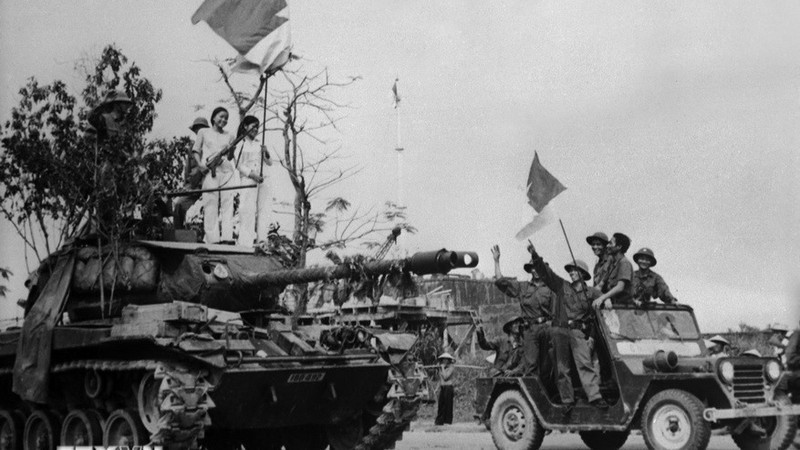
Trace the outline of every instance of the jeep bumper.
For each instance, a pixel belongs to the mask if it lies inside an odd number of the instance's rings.
[[[705,420],[711,422],[715,422],[719,420],[728,419],[752,417],[778,416],[789,415],[800,415],[800,404],[795,405],[791,404],[768,406],[751,406],[740,408],[724,409],[708,408],[704,410],[703,415]]]

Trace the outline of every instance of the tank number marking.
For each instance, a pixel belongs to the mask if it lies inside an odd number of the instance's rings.
[[[315,372],[311,373],[295,373],[290,375],[288,379],[288,383],[305,383],[318,382],[323,380],[325,373],[323,372]]]

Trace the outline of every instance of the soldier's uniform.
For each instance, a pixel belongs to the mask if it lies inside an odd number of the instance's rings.
[[[645,270],[639,269],[633,273],[632,285],[633,299],[643,302],[649,302],[657,298],[666,304],[672,304],[677,303],[677,300],[671,293],[668,286],[660,275],[649,269]],[[648,259],[651,263],[651,267],[655,266],[657,261],[652,251],[648,248],[643,248],[634,254],[635,263],[641,259]]]
[[[618,293],[611,298],[612,302],[616,304],[629,304],[633,301],[632,290],[633,268],[631,262],[625,257],[623,253],[619,253],[614,255],[609,255],[609,259],[602,288],[603,293],[610,291],[619,281],[623,281],[625,284],[623,291]]]
[[[601,290],[602,290],[602,285],[609,267],[610,256],[604,251],[598,258],[598,260],[593,269],[593,280],[594,286]],[[608,244],[609,240],[606,234],[601,232],[597,232],[586,238],[586,242],[591,246],[596,241],[601,242],[604,247]]]
[[[487,340],[482,328],[478,328],[477,333],[478,344],[482,350],[495,351],[495,358],[492,366],[489,371],[489,376],[494,377],[502,375],[504,371],[517,366],[520,362],[521,357],[516,344],[511,336],[511,325],[517,321],[523,322],[521,318],[517,317],[503,325],[503,330],[507,335],[504,337],[499,337],[491,340]]]
[[[556,295],[553,312],[552,339],[556,353],[557,379],[556,383],[562,403],[572,405],[575,401],[571,378],[570,356],[576,365],[581,383],[589,401],[599,406],[606,407],[599,390],[599,374],[594,365],[587,339],[590,335],[590,328],[593,311],[591,305],[593,300],[601,295],[600,291],[581,282],[571,283],[556,275],[541,258],[537,257],[534,261],[534,266],[548,286]],[[582,273],[584,280],[590,279],[587,265],[581,261],[577,261],[578,271]],[[564,267],[568,271],[574,266],[570,264]]]
[[[495,284],[505,295],[519,299],[522,317],[525,323],[525,328],[523,336],[523,366],[524,374],[531,374],[538,373],[541,350],[547,348],[549,337],[549,323],[551,319],[551,310],[555,296],[552,290],[542,282],[521,282],[504,277],[496,280]],[[525,270],[530,273],[532,268],[531,264],[525,264]]]

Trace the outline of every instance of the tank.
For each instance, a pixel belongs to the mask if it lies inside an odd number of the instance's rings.
[[[290,284],[333,279],[376,281],[379,277],[407,281],[413,274],[446,273],[455,268],[476,266],[476,253],[439,250],[391,261],[355,260],[324,268],[287,269],[279,258],[260,249],[175,242],[139,241],[102,247],[78,241],[50,256],[30,280],[23,327],[0,332],[0,450],[52,449],[58,446],[132,446],[159,445],[165,448],[256,449],[391,448],[413,418],[425,393],[425,372],[409,353],[416,335],[369,328],[359,324],[343,325],[302,324],[279,306],[278,295]]]

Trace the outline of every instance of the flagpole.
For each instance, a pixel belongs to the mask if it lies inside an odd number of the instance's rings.
[[[559,222],[569,250],[573,265],[577,269],[578,267],[577,262],[575,258],[569,242],[565,228],[561,219],[559,217]],[[580,280],[583,287],[582,292],[586,300],[588,301],[588,295],[586,291],[587,287],[582,275],[581,274]]]
[[[263,74],[264,78],[264,103],[262,117],[262,127],[261,146],[263,147],[265,144],[266,120],[267,98],[268,80],[269,76],[265,73]],[[262,151],[261,154],[260,176],[263,177],[264,155]]]
[[[397,196],[398,206],[403,206],[403,152],[404,150],[401,144],[401,126],[400,105],[399,96],[397,96],[396,88],[397,78],[395,84],[395,92],[396,128],[396,146],[395,150],[397,153]]]

